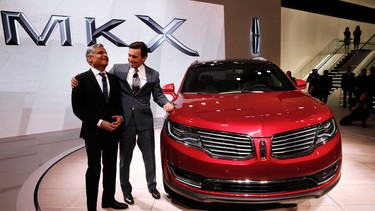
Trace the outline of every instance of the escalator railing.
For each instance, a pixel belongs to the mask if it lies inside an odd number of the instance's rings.
[[[365,54],[365,51],[371,51],[370,57],[366,57],[366,62],[363,66],[363,62],[361,65],[361,69],[363,67],[369,71],[371,67],[375,66],[375,35],[374,35],[365,42],[360,44],[359,50],[362,53],[358,54],[354,53],[352,42],[350,46],[349,53],[345,52],[344,44],[344,40],[334,39],[325,47],[313,58],[300,71],[293,73],[295,77],[300,78],[306,80],[311,70],[315,68],[318,69],[318,73],[322,75],[322,71],[326,69],[330,71],[330,75],[335,79],[331,94],[336,89],[340,87],[339,84],[340,84],[343,68],[350,64],[354,65],[358,65],[351,60],[351,57],[356,58],[360,57],[360,54]],[[338,104],[342,107],[342,92],[340,88],[339,96],[339,100]],[[373,104],[375,107],[375,97],[373,100]]]
[[[328,68],[325,68],[327,64],[334,65],[345,55],[343,45],[344,47],[344,43],[343,40],[335,39],[334,39],[326,46],[314,57],[299,71],[294,73],[294,75],[298,78],[300,78],[306,80],[308,76],[312,69],[316,68],[317,69],[319,74],[322,74],[323,70]]]
[[[344,47],[344,41],[339,39],[334,39],[326,46],[314,57],[299,71],[292,73],[297,77],[306,80],[308,76],[312,69],[316,68],[321,75],[325,69],[332,70],[346,55]],[[375,35],[374,35],[364,43],[360,43],[360,50],[371,50],[371,51],[375,50]],[[372,60],[373,63],[368,64],[368,67],[373,66],[375,61]],[[349,50],[351,51],[353,50],[352,43]]]

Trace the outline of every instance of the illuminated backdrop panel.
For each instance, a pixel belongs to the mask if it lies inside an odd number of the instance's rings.
[[[123,0],[101,1],[76,0],[52,1],[36,1],[6,0],[0,2],[2,16],[0,38],[0,102],[0,117],[3,122],[0,127],[0,138],[7,137],[79,128],[81,123],[73,114],[71,108],[70,95],[71,91],[70,82],[71,77],[80,72],[86,71],[89,67],[85,60],[84,55],[88,42],[104,43],[110,57],[109,69],[114,63],[127,63],[127,45],[134,41],[143,40],[153,51],[145,63],[160,72],[162,85],[173,82],[178,87],[186,69],[194,60],[212,60],[225,58],[224,29],[224,15],[223,6],[219,5],[183,0],[147,0],[133,1]],[[157,105],[153,103],[153,110],[156,117],[163,117],[164,113]]]

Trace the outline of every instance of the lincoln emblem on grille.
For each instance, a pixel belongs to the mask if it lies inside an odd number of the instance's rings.
[[[266,159],[266,146],[265,141],[263,138],[260,142],[259,146],[260,150],[260,155],[262,160]]]

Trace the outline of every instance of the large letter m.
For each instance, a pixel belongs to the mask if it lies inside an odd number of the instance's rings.
[[[72,42],[70,28],[70,18],[67,16],[62,16],[52,15],[49,20],[41,35],[40,35],[27,18],[22,12],[17,12],[1,11],[2,22],[4,31],[5,41],[7,45],[20,45],[18,30],[16,23],[17,20],[20,24],[35,43],[37,45],[45,46],[50,38],[58,23],[60,27],[61,46],[72,46]]]

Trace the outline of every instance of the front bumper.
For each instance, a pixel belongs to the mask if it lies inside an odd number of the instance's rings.
[[[170,172],[173,179],[169,181],[164,178],[164,185],[168,186],[168,188],[182,196],[201,202],[213,202],[236,203],[268,203],[309,198],[318,198],[327,193],[336,186],[340,178],[339,166],[341,165],[341,159],[333,165],[315,175],[307,177],[294,178],[286,180],[264,181],[249,181],[227,180],[203,178],[198,175],[194,175],[175,169],[177,168],[170,167]],[[327,176],[323,184],[319,183],[316,178],[324,175]]]
[[[161,138],[161,151],[163,171],[163,180],[165,186],[178,194],[197,201],[206,202],[254,203],[266,203],[305,198],[317,198],[325,194],[335,187],[340,180],[342,160],[341,153],[341,139],[339,133],[327,143],[317,148],[311,155],[284,160],[272,159],[269,154],[266,159],[257,157],[242,161],[234,160],[226,160],[216,159],[211,157],[202,151],[177,142],[172,139],[162,131]]]

